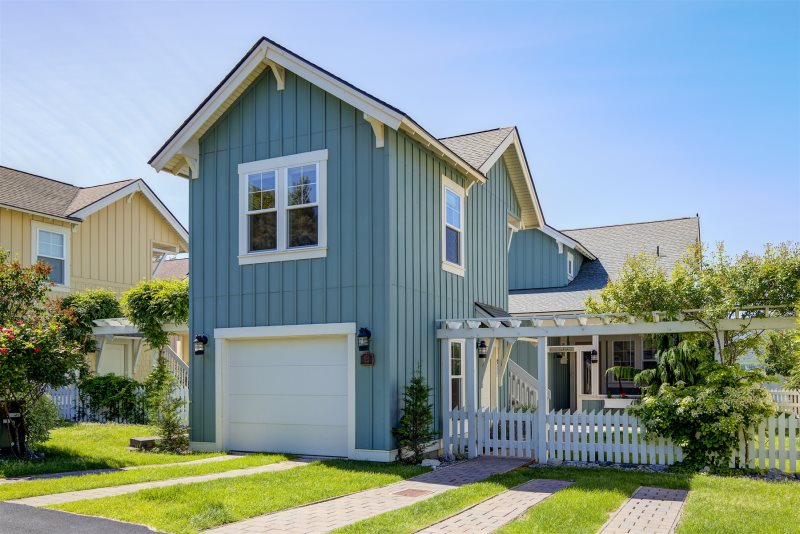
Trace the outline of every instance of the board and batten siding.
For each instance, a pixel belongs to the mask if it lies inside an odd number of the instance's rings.
[[[475,316],[475,301],[507,309],[508,294],[507,233],[508,212],[519,218],[520,208],[502,157],[487,174],[487,183],[472,185],[466,198],[464,215],[465,277],[458,276],[441,269],[442,203],[442,174],[464,187],[464,176],[404,133],[389,130],[386,136],[386,145],[389,151],[390,215],[389,278],[390,359],[394,362],[389,372],[392,386],[390,422],[399,420],[403,388],[418,367],[433,390],[432,402],[436,421],[441,420],[439,347],[435,335],[438,319]]]
[[[284,91],[278,91],[274,75],[266,69],[200,139],[201,159],[200,179],[190,180],[190,273],[190,334],[206,333],[211,338],[215,328],[351,322],[372,329],[371,351],[376,354],[375,367],[356,366],[356,447],[385,450],[390,444],[388,333],[388,269],[389,213],[387,181],[387,149],[376,149],[372,130],[361,112],[287,70]],[[238,164],[327,148],[327,257],[240,266],[238,262]],[[192,401],[190,419],[192,441],[215,441],[214,348],[210,342],[203,356],[192,356],[190,382]]]
[[[0,207],[0,247],[9,250],[25,265],[30,265],[33,256],[31,222],[36,221],[66,228],[75,227],[70,236],[70,248],[68,259],[70,266],[70,279],[69,290],[73,292],[99,288],[105,288],[120,293],[132,287],[141,280],[151,278],[153,244],[158,243],[178,247],[181,243],[180,236],[151,203],[141,193],[136,193],[129,199],[123,198],[99,210],[77,224]]]
[[[567,246],[563,246],[563,253],[559,253],[557,240],[535,228],[516,232],[513,237],[509,253],[509,289],[514,290],[547,288],[564,286],[568,284],[567,269],[567,252],[572,252],[574,259],[574,273],[577,277],[584,256]]]

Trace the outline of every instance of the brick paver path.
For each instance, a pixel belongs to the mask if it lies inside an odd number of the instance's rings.
[[[514,458],[482,457],[439,469],[411,479],[333,499],[257,517],[220,527],[209,532],[217,533],[246,534],[265,532],[317,533],[327,532],[380,514],[411,505],[460,486],[482,480],[491,475],[509,471],[526,464],[529,460]]]
[[[143,490],[185,484],[204,482],[213,480],[287,470],[307,464],[315,460],[304,458],[299,458],[294,460],[280,462],[272,464],[203,475],[124,485],[38,496],[8,501],[7,502],[37,507],[41,507],[82,500],[95,499],[126,494]]]
[[[462,533],[491,533],[525,513],[528,509],[552,495],[556,492],[569,486],[572,482],[556,480],[540,479],[533,479],[467,509],[462,512],[420,531],[429,534]]]
[[[598,533],[609,534],[635,533],[640,534],[668,534],[674,532],[688,492],[684,490],[643,487],[637,489],[634,493],[617,511]]]
[[[0,484],[3,484],[44,479],[56,479],[66,477],[108,473],[149,468],[171,467],[187,465],[193,465],[226,461],[242,457],[243,455],[239,454],[233,455],[224,455],[183,462],[176,462],[161,464],[156,464],[129,466],[114,468],[107,468],[77,471],[54,473],[49,473],[22,477],[6,478],[0,478]]]

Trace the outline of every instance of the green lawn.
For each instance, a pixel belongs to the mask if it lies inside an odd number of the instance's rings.
[[[188,461],[219,455],[215,453],[199,453],[184,455],[149,453],[128,450],[130,437],[155,435],[156,429],[146,426],[114,424],[80,423],[57,428],[52,431],[51,438],[41,449],[45,454],[44,460],[0,460],[0,478],[91,469],[113,468],[138,465],[149,465]]]
[[[646,485],[691,490],[677,534],[795,532],[800,522],[800,483],[774,483],[749,479],[631,472],[608,469],[544,468],[525,469],[491,477],[485,481],[464,486],[402,509],[391,512],[345,527],[337,532],[351,534],[376,532],[397,534],[413,532],[444,519],[503,491],[533,478],[550,478],[575,481],[572,486],[558,492],[500,531],[504,533],[595,533],[638,486]]]
[[[5,484],[0,484],[0,501],[50,494],[122,485],[215,473],[270,464],[290,459],[292,455],[274,454],[246,455],[235,459],[202,464],[165,467],[145,467],[133,470],[91,475],[73,476],[56,479],[46,479]]]
[[[192,533],[223,524],[312,502],[385,485],[426,472],[426,468],[393,464],[381,464],[341,460],[329,460],[280,472],[246,476],[235,478],[148,490],[120,496],[62,504],[54,507],[62,510],[144,524],[159,530],[178,533]]]

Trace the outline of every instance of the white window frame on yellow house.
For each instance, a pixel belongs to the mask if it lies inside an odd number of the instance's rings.
[[[70,284],[70,259],[71,247],[70,242],[71,228],[49,224],[37,221],[32,221],[31,226],[31,263],[36,264],[41,256],[64,261],[63,277],[64,279],[63,283],[54,283],[51,289],[59,291],[65,291],[69,290]],[[43,254],[39,254],[39,247],[40,233],[42,231],[61,235],[63,238],[63,258],[59,258]]]
[[[441,265],[443,270],[463,277],[465,274],[465,206],[466,194],[464,189],[446,176],[442,174],[441,205],[441,255]],[[460,201],[459,220],[459,227],[449,224],[447,218],[447,193],[449,192],[458,196]],[[447,258],[447,232],[448,228],[459,233],[459,263],[450,262]]]
[[[315,151],[239,164],[238,168],[239,178],[239,250],[238,261],[239,265],[327,257],[327,169],[328,149]],[[317,245],[291,247],[288,243],[289,217],[292,210],[317,207]],[[289,205],[289,189],[288,180],[289,168],[316,165],[316,197],[314,201],[298,205]],[[268,250],[250,251],[249,217],[263,213],[276,213],[276,248]],[[248,201],[249,175],[274,173],[274,207],[250,211]]]

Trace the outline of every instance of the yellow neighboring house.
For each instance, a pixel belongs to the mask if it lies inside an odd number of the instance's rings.
[[[154,273],[156,266],[162,266],[166,257],[188,252],[188,232],[142,179],[127,180],[88,187],[80,187],[6,167],[0,166],[0,247],[8,250],[27,266],[41,260],[50,265],[54,296],[64,293],[104,287],[120,294],[142,280],[165,277]],[[97,355],[87,355],[90,366],[100,374],[112,373],[143,379],[152,367],[153,355],[143,349],[140,338],[132,336],[108,336]],[[184,362],[172,362],[184,369],[188,360],[188,345],[185,334],[174,339],[172,356]]]

